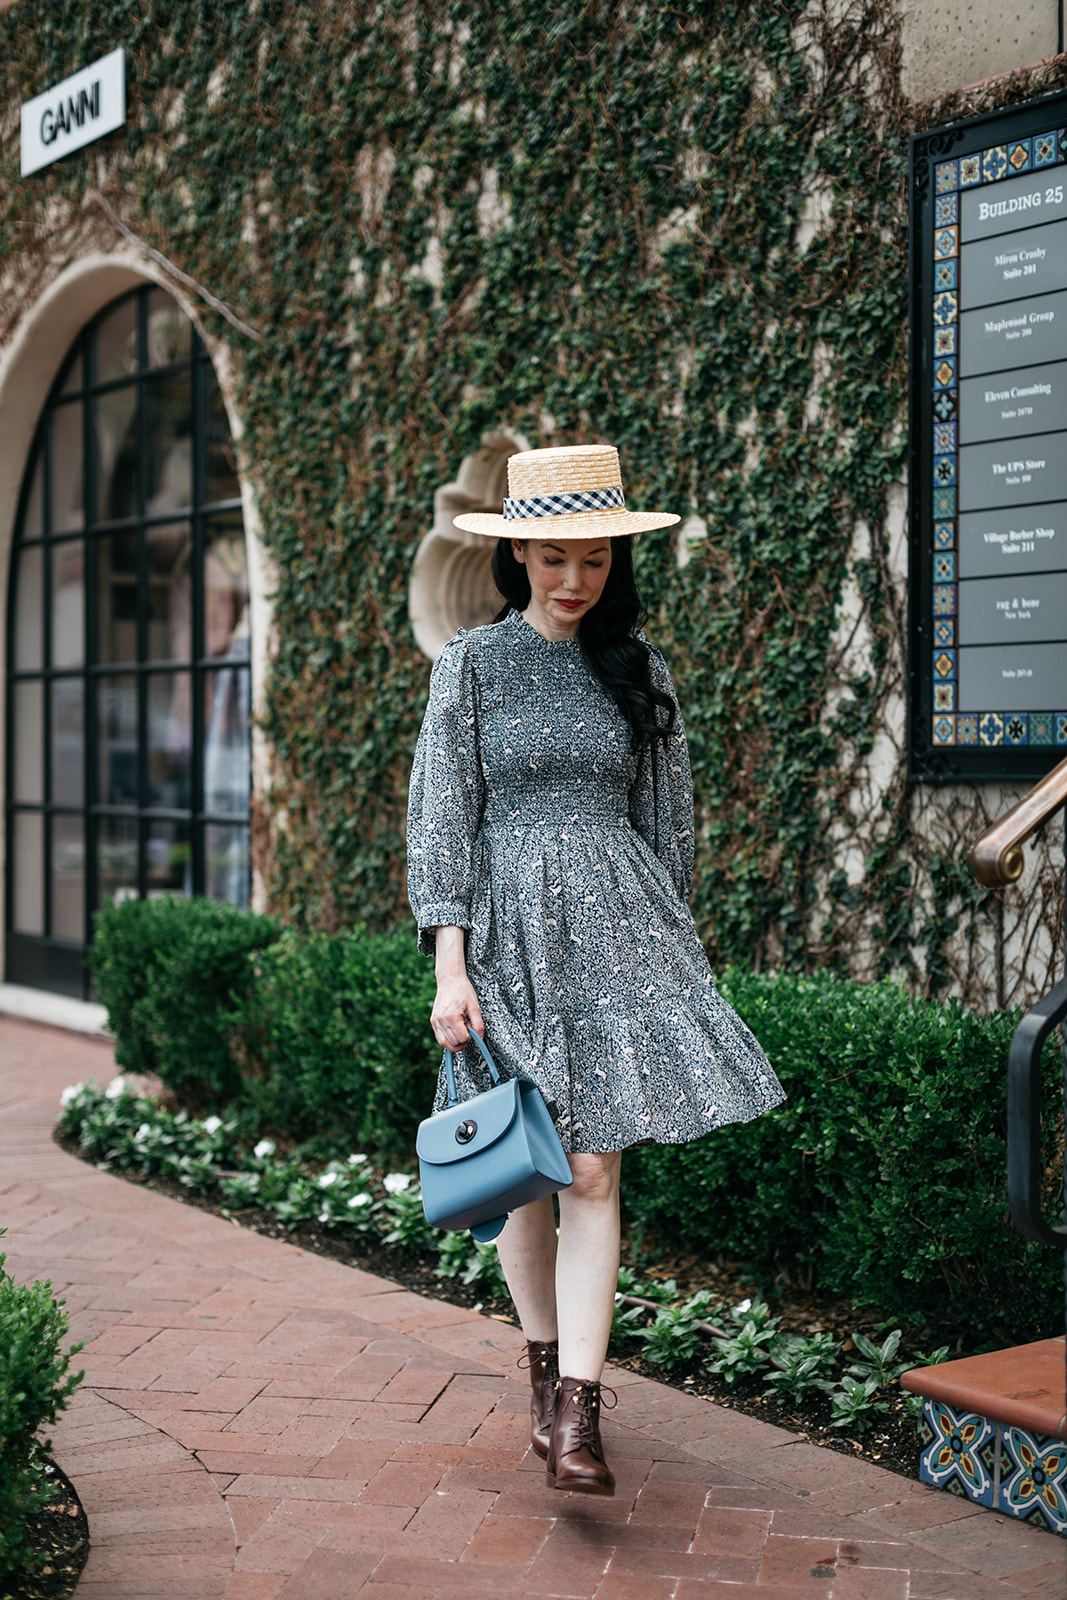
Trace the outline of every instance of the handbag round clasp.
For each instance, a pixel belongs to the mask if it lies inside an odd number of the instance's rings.
[[[456,1129],[455,1135],[456,1141],[462,1144],[469,1143],[474,1137],[477,1131],[477,1122],[468,1119],[459,1124]]]

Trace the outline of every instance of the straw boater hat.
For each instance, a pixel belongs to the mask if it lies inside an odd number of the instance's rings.
[[[535,538],[557,540],[620,536],[672,526],[681,520],[677,514],[626,510],[617,449],[607,445],[586,445],[519,452],[508,459],[508,496],[503,503],[503,513],[467,513],[453,518],[456,525],[464,530],[493,537]]]

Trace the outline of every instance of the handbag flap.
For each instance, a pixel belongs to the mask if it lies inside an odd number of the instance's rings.
[[[446,1165],[474,1155],[492,1145],[504,1135],[515,1119],[520,1103],[520,1085],[518,1080],[510,1080],[457,1105],[451,1106],[422,1122],[417,1133],[416,1148],[419,1159],[434,1165]]]

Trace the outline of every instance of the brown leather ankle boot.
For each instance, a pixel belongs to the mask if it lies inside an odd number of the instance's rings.
[[[542,1342],[528,1340],[525,1356],[519,1358],[518,1365],[529,1369],[532,1392],[531,1399],[531,1445],[541,1457],[547,1457],[555,1403],[555,1389],[559,1378],[558,1355],[558,1341]]]
[[[612,1407],[617,1398],[612,1390],[603,1391],[600,1383],[561,1377],[557,1386],[555,1412],[549,1442],[547,1462],[547,1476],[549,1487],[592,1495],[614,1496],[616,1480],[605,1462],[599,1427],[602,1392],[612,1395]]]

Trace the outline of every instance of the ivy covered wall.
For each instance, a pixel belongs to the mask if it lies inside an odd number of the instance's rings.
[[[232,310],[245,332],[200,298],[202,326],[230,348],[245,460],[276,575],[273,655],[264,725],[273,756],[272,790],[257,797],[259,862],[272,904],[302,926],[389,925],[404,917],[403,824],[407,775],[429,675],[407,624],[407,579],[434,497],[489,428],[505,425],[538,446],[604,439],[620,447],[629,504],[699,514],[708,532],[683,570],[671,531],[641,540],[638,572],[686,712],[700,814],[694,910],[714,961],[899,974],[919,989],[956,989],[981,1006],[1041,983],[1061,906],[1050,860],[1008,906],[968,884],[960,854],[991,795],[910,791],[902,769],[907,137],[915,117],[899,96],[899,34],[891,0],[744,5],[457,0],[160,4],[160,0],[21,0],[0,19],[0,345],[51,276],[78,253],[119,243],[116,221]],[[127,49],[130,119],[125,130],[24,181],[18,177],[18,103],[120,44]],[[1002,92],[1022,99],[1034,86],[1020,74]]]

